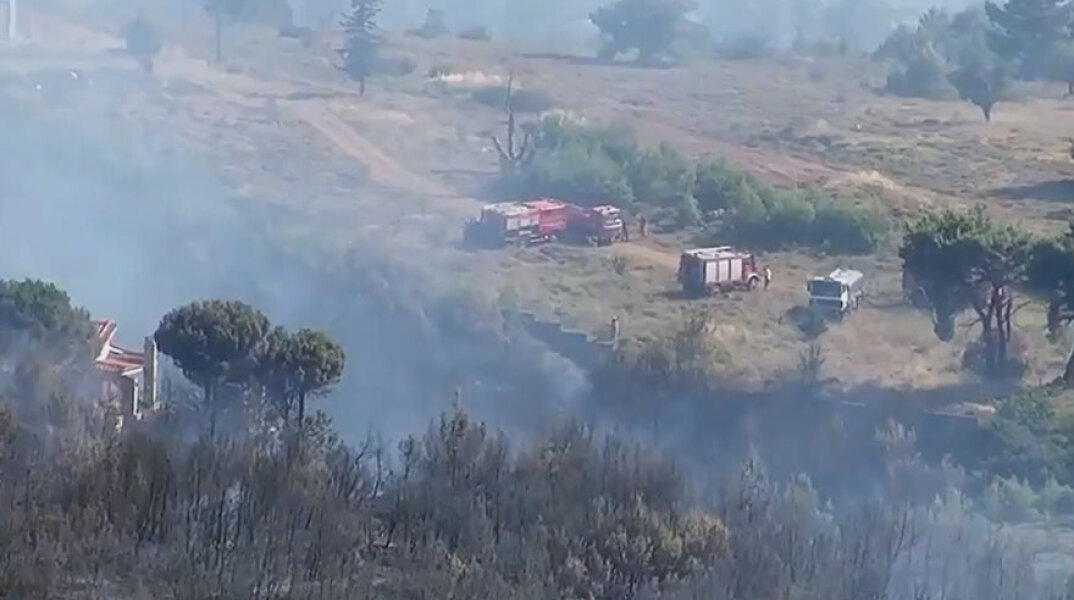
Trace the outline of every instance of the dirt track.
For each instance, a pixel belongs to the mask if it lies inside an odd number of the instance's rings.
[[[290,113],[319,132],[337,149],[364,166],[370,179],[377,184],[391,189],[424,195],[438,199],[463,203],[476,212],[483,202],[464,196],[434,178],[410,170],[384,152],[334,113],[330,105],[321,100],[304,100],[280,104]],[[648,243],[636,241],[631,243],[618,244],[613,248],[616,254],[639,259],[670,270],[676,270],[679,262],[677,254],[660,249]]]

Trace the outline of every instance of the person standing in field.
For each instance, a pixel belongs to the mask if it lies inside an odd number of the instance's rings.
[[[764,289],[767,290],[769,289],[772,279],[772,272],[769,265],[765,265],[763,272]]]

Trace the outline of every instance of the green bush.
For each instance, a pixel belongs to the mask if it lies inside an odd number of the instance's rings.
[[[536,124],[531,131],[534,156],[521,170],[505,174],[500,182],[504,192],[515,197],[551,196],[586,205],[605,203],[628,206],[634,203],[635,195],[628,176],[629,168],[639,153],[631,129],[617,126],[594,127],[572,122],[566,118],[549,115]]]
[[[792,246],[804,246],[818,248],[835,253],[861,254],[875,250],[887,235],[890,225],[881,207],[875,202],[863,201],[856,204],[830,196],[815,188],[795,189],[775,188],[734,170],[721,163],[708,163],[699,167],[695,193],[703,210],[726,210],[727,217],[715,226],[718,234],[744,244],[771,249]]]
[[[835,253],[866,253],[875,249],[888,233],[889,223],[884,213],[875,202],[860,201],[855,203],[832,197],[816,189],[780,189],[768,185],[720,160],[694,164],[684,155],[666,144],[653,149],[640,149],[631,129],[619,126],[591,126],[551,114],[532,127],[534,157],[518,169],[504,174],[501,180],[505,192],[514,197],[545,195],[583,204],[608,202],[627,207],[635,203],[657,207],[680,227],[692,227],[719,213],[725,216],[711,226],[723,238],[749,246],[769,248],[792,246],[814,247]]]
[[[551,196],[586,205],[605,203],[627,206],[634,202],[634,194],[625,173],[624,167],[598,148],[571,144],[537,153],[525,169],[507,177],[505,181],[511,195],[523,197],[534,196]]]
[[[667,145],[663,144],[656,149],[643,151],[636,155],[630,163],[629,178],[637,201],[647,204],[663,207],[679,207],[683,198],[693,199],[693,190],[695,186],[695,168],[684,155]]]
[[[848,201],[835,198],[827,198],[817,204],[815,208],[814,228],[817,238],[814,243],[836,253],[863,254],[873,251],[885,240],[890,230],[890,221],[882,206],[874,200],[853,204]]]
[[[522,89],[514,88],[511,93],[511,104],[514,110],[519,113],[540,113],[552,109],[555,105],[553,99],[545,93],[537,90]],[[483,105],[494,107],[503,107],[507,100],[507,88],[502,86],[486,86],[476,89],[472,94],[473,99]]]
[[[698,164],[695,171],[695,182],[694,193],[702,210],[707,212],[734,209],[740,211],[744,210],[756,212],[763,211],[763,201],[759,193],[766,187],[746,172],[735,168],[723,161],[707,161]]]
[[[690,227],[698,225],[702,219],[696,198],[689,194],[685,194],[678,197],[675,216],[676,224],[681,227]]]

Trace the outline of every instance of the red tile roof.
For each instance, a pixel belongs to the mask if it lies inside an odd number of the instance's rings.
[[[104,344],[110,343],[117,329],[117,322],[112,319],[104,319],[102,320],[95,320],[93,323],[96,329],[95,333],[95,337],[98,344],[103,347]]]
[[[93,321],[96,328],[95,335],[99,354],[96,363],[98,369],[105,372],[119,374],[125,376],[135,374],[143,369],[145,361],[145,354],[121,348],[111,343],[117,329],[117,321],[110,319]]]

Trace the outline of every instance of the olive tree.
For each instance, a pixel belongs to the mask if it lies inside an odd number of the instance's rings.
[[[958,92],[961,99],[968,101],[980,109],[986,122],[990,122],[993,107],[1003,98],[1010,86],[1011,81],[1009,69],[1006,65],[982,60],[975,60],[962,66],[948,74],[948,79]]]

